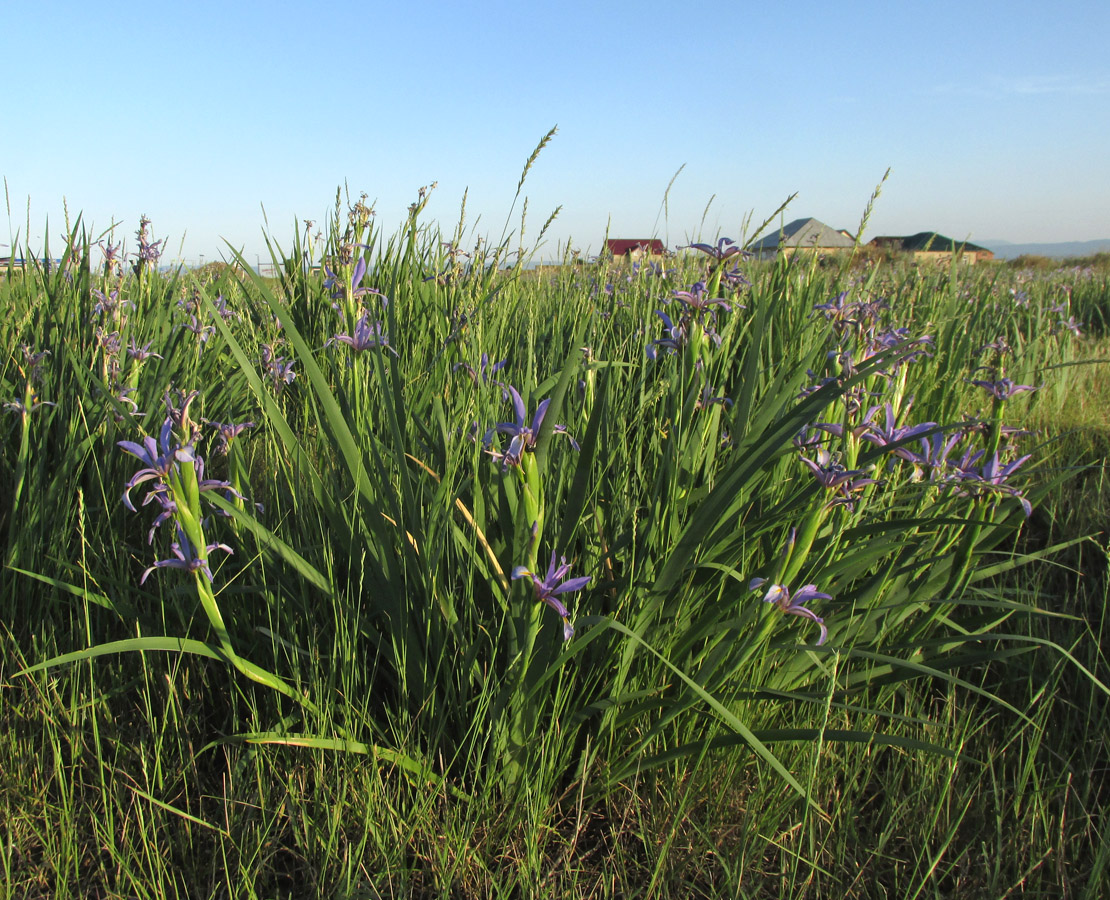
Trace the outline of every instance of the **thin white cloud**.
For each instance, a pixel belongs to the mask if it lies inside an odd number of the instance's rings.
[[[993,75],[981,82],[948,82],[930,86],[925,93],[937,95],[958,95],[988,99],[1007,97],[1062,95],[1071,96],[1090,96],[1110,93],[1110,78],[1100,76],[1085,78],[1072,75]]]
[[[1061,94],[1074,95],[1092,95],[1110,93],[1110,80],[1103,78],[1081,78],[1074,76],[1051,75],[1047,76],[994,76],[991,81],[996,90],[1004,94],[1031,95]]]

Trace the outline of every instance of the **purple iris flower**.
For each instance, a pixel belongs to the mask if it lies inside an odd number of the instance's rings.
[[[164,402],[167,408],[167,413],[174,429],[177,429],[180,433],[192,436],[193,427],[189,415],[189,406],[199,395],[199,391],[195,390],[187,393],[177,390],[169,391],[164,395]]]
[[[128,357],[139,362],[145,361],[147,359],[152,357],[162,359],[163,357],[159,354],[150,350],[152,343],[151,341],[141,347],[138,346],[135,339],[131,338],[127,353]]]
[[[821,312],[827,320],[842,323],[852,323],[851,316],[856,305],[847,303],[849,291],[844,291],[824,304],[818,304],[813,307],[814,312]]]
[[[115,356],[119,354],[122,348],[119,331],[108,332],[103,328],[98,326],[95,333],[95,338],[98,345],[104,351],[107,356]]]
[[[874,336],[866,353],[866,358],[888,350],[907,350],[912,347],[919,348],[905,354],[899,362],[913,362],[922,356],[933,356],[929,349],[934,345],[934,337],[927,335],[913,338],[908,328],[893,328]]]
[[[112,395],[113,399],[122,406],[126,407],[130,407],[129,416],[138,418],[146,415],[138,411],[138,405],[136,401],[129,396],[137,390],[133,387],[127,387],[119,390],[116,394]],[[114,419],[121,424],[128,420],[128,416],[125,416],[114,410],[113,415]]]
[[[744,250],[731,239],[722,237],[718,241],[716,245],[705,243],[694,243],[687,245],[688,249],[693,249],[703,253],[718,262],[722,261],[737,255],[745,255]]]
[[[882,448],[912,439],[938,427],[936,423],[928,422],[913,426],[897,426],[895,414],[891,403],[886,403],[883,407],[885,414],[885,425],[881,426],[870,421],[878,407],[873,407],[867,415],[868,429],[860,435],[861,439]],[[906,447],[896,447],[891,453],[908,461],[912,461],[913,453]]]
[[[864,470],[848,470],[835,459],[832,454],[823,448],[818,448],[816,462],[804,456],[800,457],[802,462],[808,467],[819,484],[828,490],[836,492],[839,496],[830,502],[829,506],[842,504],[854,510],[855,499],[852,495],[862,490],[868,485],[877,483],[874,479],[867,477]]]
[[[978,465],[986,453],[981,450],[973,454],[969,453],[955,466],[956,472],[950,477],[952,482],[956,484],[958,494],[975,496],[979,494],[992,493],[1013,497],[1019,500],[1027,518],[1032,514],[1032,505],[1020,490],[1007,482],[1010,476],[1031,457],[1030,453],[1007,464],[1003,465],[997,452],[984,464]]]
[[[30,378],[37,380],[46,357],[51,355],[50,350],[44,350],[37,352],[32,351],[28,345],[25,344],[20,347],[27,367],[30,371],[27,373]]]
[[[218,436],[218,442],[215,448],[216,454],[227,455],[231,442],[247,429],[257,427],[255,422],[231,423],[220,423],[205,420],[205,424],[217,430]]]
[[[200,343],[203,344],[216,332],[216,327],[211,325],[203,326],[197,316],[191,315],[188,322],[182,323],[182,327],[196,335]]]
[[[29,414],[44,406],[54,407],[58,405],[55,402],[38,400],[38,394],[31,388],[30,406],[25,405],[24,401],[18,399],[4,402],[3,406],[5,410],[19,413],[23,415]]]
[[[356,353],[371,349],[385,349],[397,356],[396,351],[390,346],[388,337],[385,333],[381,321],[369,322],[369,312],[363,312],[362,316],[357,320],[353,336],[345,333],[337,334],[327,342],[330,343],[342,342],[350,346]]]
[[[337,274],[325,266],[325,271],[327,275],[323,286],[330,291],[330,296],[336,300],[346,297],[355,298],[370,294],[380,294],[377,289],[362,287],[361,283],[367,270],[366,262],[364,257],[359,257],[355,262],[350,281],[348,285],[340,285]]]
[[[280,392],[285,386],[290,384],[296,379],[296,374],[293,370],[294,361],[276,356],[274,349],[270,344],[262,344],[261,349],[261,361],[276,390]]]
[[[214,550],[221,550],[229,554],[233,554],[232,550],[228,545],[220,543],[206,545],[202,556],[195,552],[183,530],[179,526],[177,530],[177,539],[170,547],[175,557],[168,559],[158,560],[144,571],[140,579],[140,584],[144,583],[148,576],[157,569],[164,568],[173,568],[186,570],[192,572],[201,571],[210,582],[214,580],[208,564],[208,557]]]
[[[734,266],[732,270],[722,274],[722,281],[735,290],[739,290],[750,287],[751,283],[738,266]]]
[[[156,516],[148,533],[148,544],[152,543],[154,534],[160,525],[174,517],[178,506],[165,485],[158,485],[148,493],[143,502],[143,507],[155,500],[161,508],[160,513]]]
[[[699,316],[716,305],[726,311],[731,311],[731,305],[723,298],[709,298],[706,283],[699,281],[690,286],[689,291],[673,291],[673,297],[683,305],[685,311]]]
[[[656,314],[663,320],[664,328],[664,337],[651,342],[647,345],[647,355],[649,359],[656,359],[658,354],[658,348],[662,347],[671,352],[677,351],[685,342],[686,336],[685,324],[680,320],[678,324],[674,323],[666,313],[660,310],[655,310]]]
[[[989,350],[993,351],[1000,355],[1008,354],[1013,350],[1004,339],[1001,337],[990,343],[986,344],[979,348],[980,353]]]
[[[527,411],[523,401],[515,387],[509,385],[506,389],[512,401],[516,418],[514,422],[497,424],[485,434],[484,442],[488,447],[495,432],[511,435],[511,440],[508,448],[503,454],[491,450],[493,455],[501,460],[503,470],[512,465],[518,466],[522,464],[524,453],[535,450],[537,440],[550,399],[543,400],[538,406],[530,424],[527,423]],[[579,445],[567,431],[565,425],[557,424],[553,429],[555,433],[567,436],[575,450],[580,450]]]
[[[152,436],[145,436],[142,442],[122,441],[117,442],[118,446],[144,463],[144,467],[135,472],[126,484],[123,499],[125,507],[133,512],[137,511],[130,498],[130,490],[142,483],[152,480],[161,480],[174,470],[179,462],[193,462],[196,458],[192,445],[177,448],[170,443],[173,432],[173,422],[170,417],[164,421],[157,443]]]
[[[1039,387],[1015,384],[1010,378],[1006,377],[993,382],[982,380],[975,380],[971,383],[988,391],[992,396],[1001,401],[1007,400],[1012,396],[1019,393],[1037,391]]]
[[[1069,330],[1077,337],[1082,337],[1081,327],[1084,324],[1075,320],[1074,316],[1069,316],[1066,320],[1062,318],[1059,324],[1059,330]]]
[[[727,397],[713,397],[713,390],[707,381],[703,386],[701,393],[695,404],[695,409],[705,409],[714,404],[719,404],[727,408],[733,406],[733,401]]]
[[[489,357],[487,353],[482,353],[480,360],[480,364],[478,370],[465,363],[459,363],[452,367],[452,371],[465,370],[474,384],[483,383],[489,383],[490,376],[494,375],[507,364],[507,359],[494,364],[491,368],[489,365]]]
[[[141,273],[144,268],[154,268],[162,253],[163,240],[152,242],[148,230],[152,220],[144,215],[140,219],[140,228],[136,233],[139,243],[139,249],[136,255],[137,259],[133,266],[137,275]]]
[[[816,646],[822,645],[827,638],[828,632],[823,620],[804,605],[808,602],[817,599],[832,599],[831,595],[819,592],[814,584],[807,585],[792,595],[788,587],[780,584],[772,584],[764,597],[764,602],[773,603],[784,613],[798,616],[809,619],[820,626],[820,634]],[[749,584],[749,590],[755,591],[768,581],[763,578],[753,578]]]
[[[948,455],[959,441],[966,436],[962,430],[958,430],[946,438],[944,434],[939,431],[927,436],[921,436],[919,440],[921,452],[911,452],[903,457],[913,464],[914,472],[912,480],[917,481],[923,477],[923,471],[928,470],[932,481],[937,471],[944,468],[948,465]]]
[[[104,257],[104,263],[105,271],[109,273],[120,266],[120,261],[118,257],[122,244],[112,245],[99,240],[98,245],[102,250]]]
[[[219,490],[224,491],[226,497],[233,496],[241,500],[246,499],[233,488],[229,481],[205,478],[205,466],[203,458],[196,456],[193,460],[198,484],[198,492]]]
[[[97,301],[93,308],[93,315],[105,314],[113,314],[117,309],[121,310],[125,308],[130,304],[126,301],[121,302],[119,298],[119,288],[111,291],[106,295],[98,289],[92,289],[91,294]]]
[[[221,294],[217,295],[214,306],[220,317],[226,321],[240,317],[238,313],[228,307],[226,298]]]
[[[557,598],[560,595],[580,590],[588,584],[592,576],[582,576],[565,580],[570,568],[564,557],[560,557],[560,564],[556,567],[556,557],[553,550],[547,572],[544,578],[522,566],[514,567],[511,576],[513,580],[527,576],[532,579],[536,599],[548,605],[562,618],[564,625],[564,641],[568,641],[574,636],[574,628],[569,619],[569,613],[565,605]]]

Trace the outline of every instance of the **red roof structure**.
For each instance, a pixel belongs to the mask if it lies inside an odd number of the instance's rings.
[[[664,255],[666,249],[661,239],[608,239],[606,243],[606,249],[615,258],[627,256],[656,255]]]

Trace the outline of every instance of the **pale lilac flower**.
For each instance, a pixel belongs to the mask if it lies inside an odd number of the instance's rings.
[[[341,284],[337,273],[325,266],[326,278],[323,286],[328,289],[333,300],[348,299],[353,299],[369,294],[381,294],[377,289],[362,287],[361,283],[367,270],[366,262],[364,257],[359,257],[354,264],[349,282]]]
[[[893,328],[873,336],[865,354],[865,359],[889,350],[910,351],[901,353],[896,364],[914,362],[922,356],[933,356],[929,349],[934,343],[934,339],[929,335],[913,338],[908,328]]]
[[[45,406],[54,407],[58,405],[55,402],[39,400],[36,392],[32,388],[30,407],[26,406],[23,400],[14,400],[4,402],[3,406],[6,410],[19,413],[22,415],[28,415]]]
[[[120,261],[118,255],[122,245],[118,243],[114,246],[103,241],[98,242],[104,256],[104,268],[106,273],[110,274],[120,267]]]
[[[881,426],[871,421],[878,407],[872,408],[867,415],[868,429],[860,435],[861,439],[882,448],[886,448],[896,444],[902,444],[938,427],[937,423],[927,422],[912,426],[897,426],[892,404],[888,403],[883,406],[885,414],[885,425]],[[891,451],[894,455],[907,460],[911,460],[912,452],[906,446],[898,446]]]
[[[31,351],[30,346],[25,344],[20,346],[28,369],[28,377],[36,381],[40,375],[42,365],[46,357],[52,354],[47,350],[36,352]]]
[[[188,393],[179,390],[167,391],[163,398],[167,413],[174,429],[191,438],[194,428],[189,417],[189,408],[191,404],[199,395],[199,391],[195,390]]]
[[[131,304],[127,301],[121,301],[119,297],[120,292],[118,288],[111,291],[106,295],[99,290],[94,288],[90,291],[96,302],[92,311],[94,315],[111,314],[123,309]]]
[[[138,346],[135,338],[131,338],[127,352],[128,357],[138,362],[142,362],[151,357],[161,359],[164,358],[159,354],[150,350],[152,342],[147,343],[141,347]]]
[[[727,408],[733,406],[733,401],[727,397],[717,397],[713,396],[714,392],[708,382],[705,382],[699,397],[695,402],[695,409],[703,410],[714,404],[719,404]]]
[[[515,567],[510,575],[512,579],[527,577],[532,579],[536,599],[552,608],[562,618],[564,626],[564,641],[568,641],[574,636],[574,628],[570,621],[569,613],[565,605],[559,600],[557,596],[580,590],[588,584],[592,576],[582,576],[565,580],[570,568],[564,557],[560,558],[560,564],[556,567],[556,556],[553,550],[547,572],[543,578],[522,566]]]
[[[1076,337],[1082,337],[1081,328],[1083,324],[1082,322],[1078,322],[1073,316],[1069,316],[1066,320],[1062,318],[1059,324],[1059,329],[1071,331]]]
[[[825,448],[818,448],[816,462],[802,455],[800,459],[809,468],[819,485],[839,495],[830,502],[827,506],[842,504],[853,510],[856,501],[852,494],[860,492],[868,485],[878,483],[867,475],[865,470],[848,470],[841,464]]]
[[[173,432],[173,422],[170,417],[164,421],[157,443],[152,436],[145,436],[141,443],[129,441],[120,441],[116,444],[126,452],[134,456],[144,463],[144,467],[135,472],[126,484],[123,499],[125,507],[133,512],[137,511],[130,498],[130,490],[142,483],[152,480],[163,480],[174,470],[180,462],[193,462],[196,458],[192,445],[176,446],[171,443]]]
[[[139,243],[139,248],[133,268],[136,274],[141,274],[144,268],[154,268],[162,253],[161,245],[164,243],[164,239],[155,242],[151,242],[148,230],[152,221],[144,215],[140,217],[140,227],[136,233]]]
[[[296,374],[293,370],[293,361],[285,358],[276,356],[273,346],[264,343],[261,347],[261,361],[266,373],[271,380],[275,388],[279,392],[295,380]]]
[[[937,472],[948,466],[948,456],[957,443],[967,435],[963,430],[958,430],[946,438],[943,432],[939,431],[919,438],[920,452],[911,452],[899,455],[911,463],[914,469],[912,480],[919,481],[923,476],[924,472],[928,470],[930,480],[934,480]]]
[[[843,291],[824,304],[815,304],[813,308],[814,312],[821,312],[826,320],[838,322],[851,322],[851,314],[853,310],[853,304],[846,303],[849,293],[848,291]]]
[[[776,605],[783,613],[807,618],[820,626],[820,635],[815,645],[821,646],[827,638],[828,632],[823,620],[805,606],[807,602],[818,599],[828,600],[833,598],[829,594],[818,592],[814,584],[806,585],[793,595],[787,586],[779,584],[771,584],[763,600]],[[753,578],[749,584],[749,591],[756,591],[768,581],[764,578]]]
[[[736,255],[746,256],[746,252],[731,239],[722,237],[718,241],[716,245],[705,243],[692,243],[686,248],[697,250],[719,263]]]
[[[508,449],[503,453],[496,451],[489,451],[495,458],[501,460],[503,470],[511,465],[518,466],[522,464],[524,452],[534,451],[550,399],[543,400],[538,406],[530,424],[527,421],[527,412],[523,401],[515,387],[510,385],[505,388],[512,401],[516,418],[514,422],[497,424],[486,433],[483,443],[489,448],[494,432],[510,435],[511,439]],[[567,436],[575,450],[580,450],[579,445],[567,431],[565,425],[558,424],[553,427],[554,433]]]
[[[144,583],[148,576],[157,569],[164,568],[172,568],[181,569],[191,572],[201,571],[209,581],[213,581],[213,575],[208,564],[208,557],[214,550],[220,550],[229,554],[233,553],[232,549],[225,544],[219,543],[207,545],[202,555],[195,552],[190,543],[184,531],[178,525],[177,534],[177,539],[171,546],[173,558],[156,561],[144,571],[140,579],[140,584]]]
[[[730,287],[738,291],[751,286],[751,282],[740,269],[738,265],[731,270],[722,274],[722,281]]]
[[[148,534],[148,544],[152,543],[155,532],[160,525],[174,517],[177,511],[177,505],[166,485],[158,485],[146,494],[142,506],[156,501],[162,509],[154,519]]]
[[[994,341],[979,348],[979,353],[989,350],[993,351],[1000,356],[1010,353],[1012,349],[1005,339],[1000,337]]]
[[[1007,377],[995,381],[975,380],[970,383],[984,389],[998,400],[1004,401],[1016,394],[1039,390],[1039,387],[1028,385],[1019,385]]]
[[[136,388],[132,387],[126,387],[121,389],[111,397],[121,406],[130,407],[129,412],[130,417],[142,417],[146,414],[138,412],[138,403],[129,395],[135,392]],[[116,410],[113,414],[116,421],[121,423],[127,420],[128,417],[123,415]]]
[[[657,348],[661,347],[672,353],[679,349],[686,341],[686,328],[684,322],[674,323],[668,315],[660,310],[655,310],[656,314],[662,319],[664,327],[664,337],[650,342],[647,347],[647,355],[649,359],[656,359],[658,354]]]
[[[345,343],[358,353],[371,349],[385,349],[397,356],[397,352],[390,346],[388,337],[385,333],[381,321],[369,322],[369,312],[364,312],[356,323],[353,336],[343,333],[334,335],[327,343]]]
[[[95,338],[98,345],[105,353],[106,355],[113,356],[117,354],[121,351],[121,345],[120,336],[118,331],[108,332],[98,326],[95,333]]]
[[[217,313],[223,320],[228,321],[234,318],[238,318],[239,314],[232,310],[227,305],[227,299],[221,294],[217,295],[214,305]]]
[[[1031,457],[1030,453],[1003,466],[997,451],[985,464],[978,465],[986,453],[981,450],[975,453],[969,453],[955,466],[956,472],[948,479],[956,486],[956,494],[974,496],[989,494],[998,494],[1018,499],[1027,518],[1032,514],[1032,506],[1021,490],[1007,483],[1010,476]]]
[[[685,312],[691,313],[700,318],[706,311],[710,311],[714,307],[719,307],[725,311],[731,311],[731,305],[723,298],[709,298],[706,283],[699,281],[690,286],[689,291],[673,291],[673,297],[683,305]]]
[[[252,422],[234,423],[222,423],[205,420],[205,424],[217,430],[218,442],[214,450],[217,454],[224,455],[228,453],[231,442],[247,429],[256,427],[256,423]]]
[[[474,384],[482,383],[488,384],[491,376],[495,374],[508,363],[506,359],[496,363],[491,368],[489,365],[489,357],[487,353],[482,353],[480,360],[479,368],[476,370],[467,363],[458,363],[453,366],[452,371],[464,370],[469,376]]]
[[[216,327],[211,325],[203,326],[197,316],[191,315],[188,322],[182,323],[181,326],[196,335],[201,345],[207,342],[210,337],[216,332]]]

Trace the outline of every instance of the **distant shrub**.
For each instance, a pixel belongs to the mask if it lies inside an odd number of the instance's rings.
[[[1076,267],[1083,268],[1090,268],[1103,273],[1110,273],[1110,252],[1100,252],[1095,254],[1081,257],[1070,257],[1066,258],[1060,262],[1060,266],[1070,268]]]
[[[1052,258],[1044,256],[1032,254],[1023,254],[1019,256],[1007,261],[1007,265],[1011,268],[1020,270],[1049,271],[1059,266],[1060,262]]]

